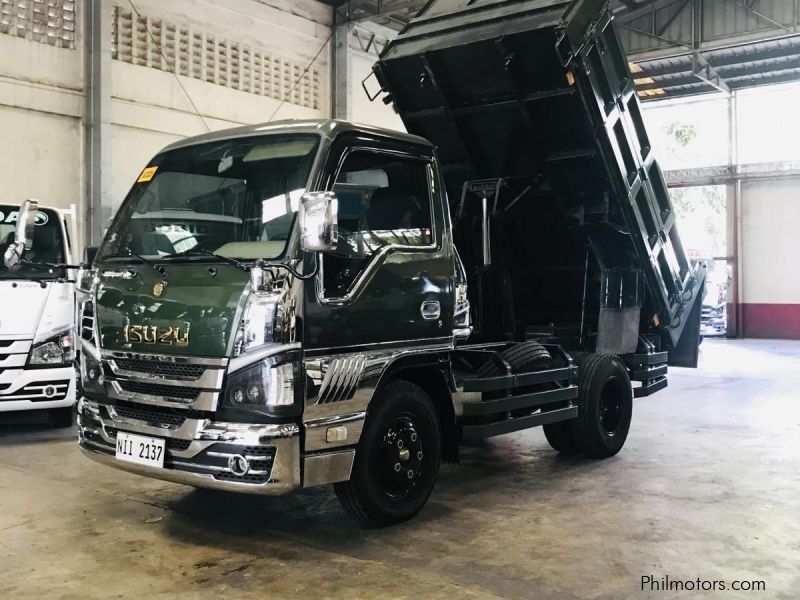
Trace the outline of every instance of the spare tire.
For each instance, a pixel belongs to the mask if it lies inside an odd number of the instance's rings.
[[[528,341],[516,344],[499,353],[500,357],[510,365],[513,373],[532,372],[552,368],[552,358],[546,348],[537,342]],[[505,374],[495,360],[489,360],[480,367],[476,373],[477,377],[491,377]]]

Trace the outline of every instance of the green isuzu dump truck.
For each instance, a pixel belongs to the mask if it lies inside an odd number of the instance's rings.
[[[648,141],[632,80],[604,3],[531,0],[461,2],[433,0],[383,53],[374,70],[384,98],[402,117],[409,134],[337,121],[278,122],[211,133],[172,144],[152,159],[117,212],[90,266],[80,271],[82,399],[79,410],[79,444],[88,458],[132,472],[194,486],[261,494],[280,494],[305,487],[331,483],[345,508],[367,524],[386,525],[412,517],[427,502],[442,461],[457,462],[459,443],[542,425],[552,448],[567,455],[607,458],[622,449],[631,423],[632,400],[666,387],[667,364],[696,366],[704,272],[692,269],[681,246],[668,193]]]

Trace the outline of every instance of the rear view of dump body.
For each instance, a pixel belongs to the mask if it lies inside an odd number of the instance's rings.
[[[374,68],[379,83],[410,132],[431,140],[438,149],[453,218],[456,244],[468,274],[475,329],[471,342],[545,338],[573,351],[582,350],[636,356],[669,350],[670,365],[696,366],[704,271],[692,268],[683,250],[666,184],[648,140],[632,79],[606,4],[598,0],[432,0],[387,48]],[[647,368],[646,362],[631,367]]]

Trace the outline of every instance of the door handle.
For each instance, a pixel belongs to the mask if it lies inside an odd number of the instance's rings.
[[[431,300],[422,302],[420,309],[421,315],[423,319],[428,320],[435,320],[439,318],[441,313],[440,301],[429,301]]]

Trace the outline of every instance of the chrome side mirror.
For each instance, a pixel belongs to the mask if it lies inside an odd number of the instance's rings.
[[[4,264],[10,271],[14,271],[20,268],[25,251],[29,251],[32,247],[33,241],[35,220],[38,214],[38,201],[29,199],[24,202],[19,211],[16,225],[15,238],[6,250],[4,256]]]
[[[299,212],[300,245],[303,250],[311,252],[319,252],[334,249],[338,240],[338,201],[335,194],[331,192],[310,192],[302,194]]]

